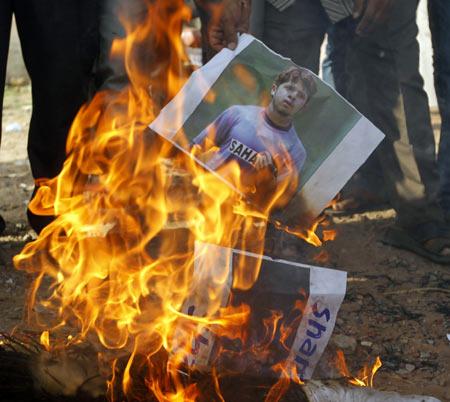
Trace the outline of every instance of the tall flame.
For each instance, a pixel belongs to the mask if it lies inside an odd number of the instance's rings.
[[[227,186],[149,131],[147,127],[163,104],[177,93],[189,74],[180,34],[182,23],[190,17],[183,0],[148,1],[146,19],[137,23],[124,19],[127,36],[112,43],[112,57],[124,59],[130,84],[120,91],[99,91],[91,102],[81,108],[70,130],[67,146],[68,157],[59,177],[40,182],[40,188],[30,207],[35,213],[56,216],[55,220],[43,230],[37,240],[27,245],[14,261],[17,268],[36,274],[28,302],[30,321],[42,330],[41,342],[48,348],[60,348],[87,340],[100,345],[97,350],[112,368],[109,390],[109,399],[114,400],[115,369],[122,355],[129,356],[121,382],[124,393],[133,391],[133,365],[138,364],[137,356],[146,356],[146,385],[160,401],[195,401],[199,392],[195,385],[184,386],[178,369],[190,352],[194,340],[205,328],[227,337],[240,336],[239,329],[248,317],[248,308],[244,305],[222,308],[217,286],[210,289],[206,311],[201,318],[181,314],[182,305],[190,291],[193,268],[193,245],[195,240],[248,250],[262,255],[267,217],[270,209],[283,198],[283,187],[268,200],[264,211],[254,211]],[[233,287],[248,290],[258,277],[259,265],[247,266],[243,260],[235,270]],[[146,48],[152,57],[144,72],[136,54]],[[278,317],[274,312],[274,321],[266,323],[269,342],[278,323]],[[181,346],[176,336],[176,328],[182,326],[188,335]],[[214,278],[220,284],[225,282],[228,268],[224,267]],[[317,245],[320,241],[311,229],[304,236]]]

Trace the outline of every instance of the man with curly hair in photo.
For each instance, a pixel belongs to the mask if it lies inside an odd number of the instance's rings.
[[[297,189],[298,176],[306,160],[306,151],[293,124],[294,118],[307,104],[317,90],[313,74],[307,70],[295,66],[287,69],[280,73],[273,82],[271,89],[271,101],[266,107],[255,105],[234,105],[224,111],[193,140],[193,154],[210,168],[225,176],[230,162],[233,161],[238,164],[240,172],[240,189],[245,193],[247,188],[260,187],[264,182],[264,191],[273,190],[274,186],[286,181],[291,184],[287,186],[293,190]]]

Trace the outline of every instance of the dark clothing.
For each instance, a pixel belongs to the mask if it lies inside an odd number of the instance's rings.
[[[331,23],[324,9],[319,0],[297,0],[293,5],[283,11],[280,11],[270,3],[266,3],[263,15],[264,20],[263,25],[262,40],[268,47],[284,56],[291,58],[293,62],[300,66],[305,67],[316,73],[318,72],[320,59],[320,49],[324,39],[328,27]]]
[[[352,17],[348,17],[329,27],[327,34],[327,41],[326,56],[322,64],[322,73],[324,81],[333,86],[344,98],[349,99],[348,87],[350,80],[349,72],[347,68],[347,54],[352,43],[355,38],[355,30],[357,23]],[[346,185],[343,190],[344,198],[346,193],[372,194],[377,195],[381,201],[386,197],[385,185],[380,162],[375,151],[365,163]],[[355,93],[351,96],[355,99]]]
[[[14,13],[20,38],[24,60],[32,83],[32,100],[33,110],[30,125],[28,144],[28,154],[34,179],[55,177],[60,171],[65,158],[65,147],[67,135],[71,124],[79,108],[88,98],[93,60],[96,55],[96,0],[52,0],[44,2],[40,0],[0,0],[0,96],[3,101],[7,57],[12,17]]]
[[[450,5],[448,0],[429,0],[428,3],[430,27],[432,35],[432,39],[434,54],[434,70],[435,86],[441,118],[441,134],[440,138],[438,159],[440,175],[440,201],[445,211],[450,215]]]
[[[144,22],[147,15],[147,5],[146,0],[100,0],[99,15],[99,54],[96,69],[96,85],[98,89],[105,89],[118,91],[128,85],[129,80],[125,65],[125,60],[122,54],[111,55],[111,48],[114,40],[125,38],[126,34],[125,28],[121,21],[121,18],[125,19],[132,25],[140,22]],[[139,57],[134,58],[142,63],[149,57],[154,57],[151,48],[151,38],[146,44],[146,51],[139,53]]]
[[[113,100],[116,91],[120,91],[131,82],[135,88],[143,89],[151,98],[152,107],[155,113],[166,104],[173,92],[173,88],[169,88],[169,81],[168,76],[171,63],[175,63],[175,55],[171,36],[176,28],[181,36],[182,20],[177,20],[177,25],[166,29],[161,29],[161,21],[167,22],[175,10],[171,2],[148,0],[101,0],[99,24],[100,48],[96,71],[96,89],[101,90],[107,90],[112,91],[105,101]],[[132,46],[128,48],[131,63],[129,67],[140,73],[130,77],[126,65],[124,53],[111,53],[112,44],[115,40],[125,38],[127,31],[122,21],[126,21],[126,26],[132,31],[139,26],[151,29],[139,29],[139,35],[135,36]],[[186,65],[182,65],[179,72],[187,75],[190,70]]]
[[[343,97],[347,98],[347,86],[349,79],[346,67],[347,53],[349,46],[354,39],[355,33],[356,22],[352,17],[348,17],[329,27],[327,31],[327,39],[326,56],[322,64],[322,74],[324,81],[334,87]]]
[[[416,20],[416,12],[418,1],[398,0],[394,5],[390,24],[369,38],[357,38],[352,44],[348,62],[353,66],[349,91],[357,107],[373,121],[387,136],[388,141],[384,141],[377,151],[392,206],[396,209],[399,226],[404,227],[414,226],[427,221],[443,221],[442,211],[437,204],[439,180],[435,158],[435,145],[429,112],[428,99],[423,87],[423,80],[419,72],[419,46],[416,38],[418,31]],[[357,95],[365,93],[365,101],[359,101]]]
[[[32,114],[28,138],[28,155],[34,180],[56,177],[59,173],[66,157],[65,149],[67,136],[72,122],[82,104],[87,101],[92,82],[92,67],[97,51],[97,0],[49,0],[44,2],[40,0],[0,0],[0,103],[3,104],[3,98],[12,16],[15,17],[21,44],[24,61],[32,82]],[[37,216],[28,210],[30,225],[38,232],[51,221],[50,217]]]
[[[443,221],[442,211],[437,202],[437,196],[439,181],[434,152],[435,147],[428,106],[428,101],[418,68],[419,52],[417,40],[416,12],[418,0],[395,0],[389,22],[368,37],[355,37],[350,41],[346,56],[347,96],[353,104],[387,135],[377,151],[391,203],[397,213],[398,224],[403,227],[409,227],[428,221]],[[265,6],[262,38],[265,43],[278,53],[292,58],[295,63],[318,72],[321,45],[325,34],[331,24],[319,1],[313,0],[297,0],[291,7],[281,12],[269,4]]]

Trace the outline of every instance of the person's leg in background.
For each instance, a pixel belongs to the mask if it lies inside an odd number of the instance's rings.
[[[334,88],[345,98],[347,98],[347,89],[348,73],[346,69],[346,64],[347,50],[355,34],[356,21],[350,16],[330,26],[327,31],[327,44],[325,57],[322,63],[322,74],[324,81],[331,85]]]
[[[7,63],[8,54],[12,19],[12,2],[9,0],[5,0],[0,3],[0,106],[3,106],[3,101],[5,86]],[[0,144],[1,142],[1,135],[2,113],[2,108],[0,108]]]
[[[341,192],[338,199],[328,211],[333,214],[365,212],[364,211],[386,207],[388,202],[384,184],[384,179],[379,161],[376,155],[371,155],[365,163],[345,186]],[[349,78],[347,68],[347,52],[349,47],[354,39],[357,22],[350,16],[330,26],[327,32],[327,44],[325,58],[322,63],[322,74],[324,81],[334,87],[340,95],[348,100],[348,84]],[[361,104],[359,99],[356,103]]]
[[[428,0],[429,19],[434,53],[433,57],[434,61],[434,72],[435,86],[441,118],[441,130],[438,157],[438,162],[440,174],[440,202],[450,221],[450,5],[447,0]]]
[[[298,0],[284,11],[280,11],[270,3],[266,3],[265,7],[262,37],[263,42],[270,48],[283,56],[291,58],[293,62],[300,66],[305,67],[317,74],[319,70],[320,56],[320,49],[324,39],[326,31],[330,25],[330,21],[326,13],[321,4],[318,0]]]
[[[178,34],[181,38],[182,28],[181,19],[177,20],[177,24],[163,28],[160,23],[168,21],[174,10],[172,2],[155,2],[151,0],[100,0],[99,34],[100,38],[98,62],[96,68],[96,87],[100,90],[108,90],[110,95],[104,99],[109,105],[118,92],[131,83],[150,96],[155,114],[174,94],[174,89],[170,87],[167,75],[172,71],[174,64],[178,60],[180,69],[187,77],[190,67],[182,63],[174,50],[171,35]],[[139,73],[130,77],[126,64],[125,54],[120,52],[111,52],[113,41],[126,38],[128,28],[132,30],[139,29],[139,33],[129,49],[132,62],[127,66]]]
[[[119,91],[129,84],[129,79],[125,64],[125,60],[122,54],[111,54],[111,50],[114,40],[126,38],[126,30],[121,19],[125,19],[133,26],[140,22],[144,23],[147,16],[147,4],[145,0],[100,0],[99,23],[99,35],[100,37],[98,62],[96,68],[96,84],[98,88],[102,90],[106,89],[115,91]],[[154,58],[149,46],[147,50],[148,57]],[[149,38],[149,45],[151,43]]]
[[[14,10],[25,63],[32,82],[32,103],[33,107],[28,140],[28,153],[33,177],[37,184],[41,178],[52,178],[59,174],[66,156],[65,150],[67,135],[73,120],[82,104],[87,101],[92,77],[92,65],[97,52],[96,35],[96,1],[88,0],[59,1],[55,0],[44,3],[38,1],[15,0]],[[54,217],[39,216],[28,210],[28,217],[31,226],[39,233]]]
[[[389,229],[383,241],[389,244],[410,250],[438,262],[449,263],[450,258],[444,255],[449,244],[449,234],[443,218],[443,212],[437,201],[438,177],[434,150],[435,146],[431,123],[427,96],[423,88],[423,80],[418,70],[419,49],[416,37],[418,31],[416,19],[417,0],[396,0],[389,21],[370,36],[355,38],[348,59],[350,76],[349,97],[358,109],[387,135],[377,151],[382,168],[391,204],[397,212],[396,225]],[[364,87],[366,101],[361,101],[361,91]]]
[[[3,0],[0,4],[0,145],[1,143],[2,115],[3,101],[5,86],[7,62],[9,45],[11,27],[12,17],[12,2],[9,0]],[[5,227],[5,223],[4,219],[0,215],[0,234],[4,231]]]

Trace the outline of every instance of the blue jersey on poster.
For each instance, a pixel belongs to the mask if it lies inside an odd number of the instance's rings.
[[[278,126],[270,120],[264,108],[259,106],[247,105],[237,105],[229,108],[219,115],[214,122],[207,127],[193,140],[193,144],[198,145],[206,150],[212,146],[217,146],[218,150],[206,163],[212,170],[216,170],[229,161],[236,160],[243,172],[255,173],[255,164],[258,154],[265,152],[269,153],[277,173],[277,179],[280,180],[293,173],[298,174],[304,164],[306,157],[306,152],[292,124],[287,127]]]

